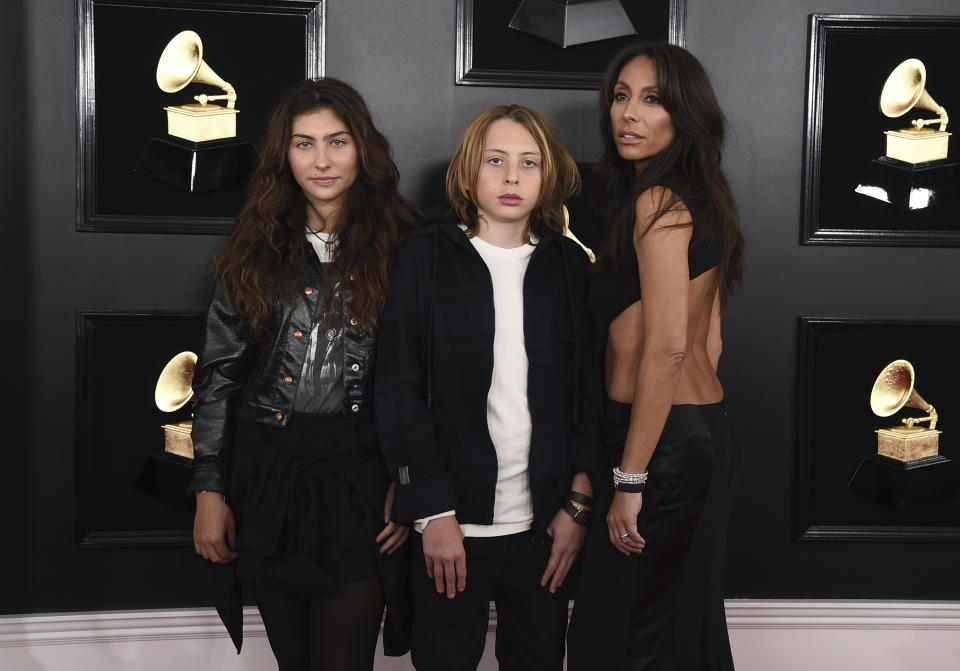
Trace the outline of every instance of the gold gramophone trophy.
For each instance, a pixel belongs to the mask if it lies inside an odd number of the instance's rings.
[[[936,429],[938,418],[935,408],[921,397],[915,388],[915,370],[907,360],[898,359],[886,366],[875,381],[870,398],[871,410],[880,417],[888,417],[906,407],[919,409],[929,415],[919,418],[909,417],[901,419],[901,424],[890,428],[876,430],[878,441],[878,454],[903,462],[910,462],[939,455],[939,437],[942,432]],[[929,422],[929,427],[921,426],[925,422]]]
[[[897,65],[888,77],[881,92],[879,104],[880,110],[887,117],[898,118],[913,110],[925,110],[935,113],[938,117],[913,119],[909,127],[884,131],[886,146],[885,155],[870,162],[860,179],[855,192],[892,204],[899,209],[908,211],[922,209],[953,200],[960,194],[960,163],[949,159],[949,138],[951,133],[946,131],[949,119],[946,109],[935,101],[926,88],[926,68],[920,59],[910,58]]]
[[[165,366],[158,379],[155,392],[155,403],[162,412],[173,412],[180,409],[193,399],[192,383],[197,361],[197,354],[186,350],[174,356]],[[194,459],[193,446],[191,437],[192,419],[176,423],[163,425],[165,440],[165,451],[189,459]]]
[[[509,23],[509,27],[547,40],[563,48],[608,39],[636,34],[635,28],[619,0],[522,0]]]
[[[203,94],[193,96],[195,103],[166,107],[168,133],[173,136],[197,142],[236,137],[236,117],[239,112],[235,108],[237,97],[234,87],[217,75],[203,59],[203,44],[198,34],[190,30],[185,30],[176,35],[167,45],[162,53],[157,66],[156,79],[158,87],[166,93],[176,93],[191,83],[205,84],[220,87],[226,94],[210,96]],[[226,100],[226,107],[212,103],[219,100]]]
[[[886,156],[912,164],[923,163],[947,158],[950,133],[945,131],[949,119],[945,108],[938,104],[926,90],[926,68],[919,59],[906,59],[891,72],[881,92],[880,109],[885,116],[893,118],[901,117],[912,109],[921,109],[932,111],[938,115],[938,119],[914,119],[908,128],[883,132],[886,136]],[[939,128],[935,130],[927,127],[938,123]]]
[[[570,215],[568,209],[565,204],[562,208],[564,219],[564,223],[562,235],[569,238],[583,249],[591,263],[595,263],[596,259],[595,254],[592,249],[587,247],[584,243],[579,240],[570,227]]]
[[[153,138],[144,152],[136,171],[187,191],[202,192],[235,186],[246,179],[256,162],[256,152],[251,142],[236,140],[237,128],[236,90],[205,62],[203,44],[199,35],[191,30],[184,30],[173,37],[163,50],[156,68],[156,83],[164,93],[177,93],[192,84],[216,86],[225,93],[216,95],[202,93],[193,96],[193,103],[165,107],[168,138]],[[226,101],[224,106],[217,101]]]
[[[911,362],[899,358],[887,365],[876,378],[870,396],[870,406],[875,415],[888,418],[905,408],[920,409],[927,416],[902,418],[900,424],[887,428],[877,429],[877,453],[864,457],[849,484],[853,491],[896,508],[901,509],[920,503],[927,503],[955,494],[958,486],[951,461],[939,453],[940,430],[936,429],[938,415],[934,407],[917,392],[915,386],[916,375]]]

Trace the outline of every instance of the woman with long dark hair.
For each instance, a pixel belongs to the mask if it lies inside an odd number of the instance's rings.
[[[725,122],[704,68],[688,51],[674,45],[637,43],[619,53],[606,72],[600,96],[600,124],[605,148],[597,170],[603,190],[601,211],[610,226],[588,301],[602,344],[605,391],[602,425],[608,476],[600,481],[597,494],[598,521],[586,543],[582,580],[569,631],[569,669],[599,668],[702,671],[733,668],[725,621],[722,586],[726,525],[735,468],[732,434],[723,404],[724,392],[716,373],[720,350],[720,313],[735,293],[742,276],[743,242],[734,200],[720,165]]]
[[[398,550],[407,540],[408,528],[390,521],[392,487],[379,450],[372,418],[373,344],[388,285],[391,261],[416,222],[416,209],[398,193],[398,174],[385,137],[375,128],[362,97],[346,83],[328,78],[300,82],[286,93],[270,116],[260,149],[262,155],[234,229],[215,256],[216,290],[208,311],[205,336],[194,379],[197,402],[192,433],[195,453],[190,486],[197,503],[194,536],[196,552],[213,563],[233,563],[236,581],[250,583],[281,671],[308,669],[371,669],[385,600],[394,616],[395,577],[404,570]],[[239,649],[239,597],[235,588],[217,605]],[[384,642],[386,654],[404,654],[407,637],[388,618]]]

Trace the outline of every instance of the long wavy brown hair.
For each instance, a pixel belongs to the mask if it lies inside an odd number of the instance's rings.
[[[719,285],[721,305],[726,306],[738,289],[743,275],[743,238],[733,194],[721,167],[721,162],[726,123],[708,76],[699,61],[688,50],[666,43],[637,43],[626,46],[612,61],[605,74],[599,98],[599,119],[604,151],[594,170],[602,194],[601,221],[612,222],[599,258],[600,265],[618,267],[634,255],[635,200],[648,188],[670,182],[679,177],[697,191],[703,204],[698,213],[698,228],[722,250]],[[656,64],[658,92],[665,109],[670,115],[676,131],[673,142],[650,161],[638,176],[633,162],[620,158],[614,141],[610,111],[616,85],[621,71],[631,60],[643,56],[649,58]],[[671,209],[676,203],[661,203],[661,214]]]
[[[475,234],[479,223],[476,193],[486,134],[492,123],[502,119],[509,119],[523,126],[535,140],[541,153],[542,167],[542,179],[539,197],[530,215],[523,237],[529,243],[529,229],[539,223],[561,234],[564,226],[563,204],[565,200],[580,188],[580,176],[574,161],[561,142],[550,120],[537,110],[521,105],[501,105],[484,110],[466,128],[449,166],[446,176],[446,191],[452,210],[467,228],[468,236]]]
[[[384,304],[392,260],[420,216],[415,207],[398,193],[399,172],[390,155],[389,141],[375,128],[367,107],[359,93],[345,82],[330,77],[299,82],[287,91],[272,112],[262,138],[259,163],[250,180],[247,196],[233,229],[215,257],[215,274],[221,290],[245,323],[248,338],[255,343],[271,338],[271,317],[277,297],[289,296],[306,268],[310,251],[305,239],[308,204],[290,169],[287,156],[295,117],[320,109],[330,109],[347,126],[358,148],[359,162],[358,176],[349,191],[339,222],[332,261],[343,276],[352,278],[351,300],[346,303],[349,316],[357,320],[367,331],[373,332]]]

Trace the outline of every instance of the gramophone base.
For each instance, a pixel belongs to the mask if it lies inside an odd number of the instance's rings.
[[[255,167],[258,156],[252,142],[232,139],[197,143],[172,137],[156,138],[151,139],[139,162],[135,172],[147,176],[185,191],[200,193],[233,187],[243,183]]]
[[[148,454],[147,460],[134,484],[135,488],[174,506],[187,508],[192,507],[193,501],[188,492],[192,460],[165,451]]]
[[[217,105],[209,105],[192,104],[173,107],[169,106],[164,108],[167,113],[167,123],[168,133],[172,136],[194,142],[202,142],[223,139],[233,139],[236,135],[236,119],[238,110]]]
[[[910,128],[897,131],[885,131],[886,141],[886,156],[890,158],[913,164],[925,163],[948,158],[948,143],[951,133],[932,129],[920,129]]]
[[[165,452],[171,453],[187,459],[194,459],[193,445],[191,436],[192,422],[188,420],[174,424],[169,424],[161,425],[164,431],[165,441]]]
[[[936,456],[939,454],[939,437],[942,431],[928,429],[916,427],[896,427],[876,430],[878,441],[878,454],[905,463]]]
[[[542,38],[561,47],[565,47],[635,34],[635,29],[619,0],[587,0],[574,3],[558,2],[554,0],[523,0],[510,21],[509,27]]]
[[[879,455],[870,455],[862,459],[848,486],[855,493],[895,509],[903,509],[953,498],[960,494],[960,484],[957,480],[957,470],[950,460],[942,456],[930,457],[909,462],[902,462]]]
[[[960,162],[947,159],[925,163],[913,164],[883,156],[870,162],[864,171],[855,190],[858,193],[890,204],[898,209],[906,211],[922,209],[948,203],[960,198]]]

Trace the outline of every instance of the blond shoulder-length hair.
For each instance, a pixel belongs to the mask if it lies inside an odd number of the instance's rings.
[[[512,120],[524,127],[535,140],[541,153],[541,184],[539,196],[524,232],[524,240],[529,240],[530,227],[540,223],[559,233],[563,233],[564,225],[563,205],[566,199],[580,189],[580,178],[575,162],[559,140],[557,132],[547,117],[534,109],[520,105],[500,105],[486,110],[476,117],[465,130],[446,173],[446,191],[452,210],[467,228],[468,235],[475,235],[479,222],[476,189],[486,135],[489,128],[494,122],[504,119]]]

